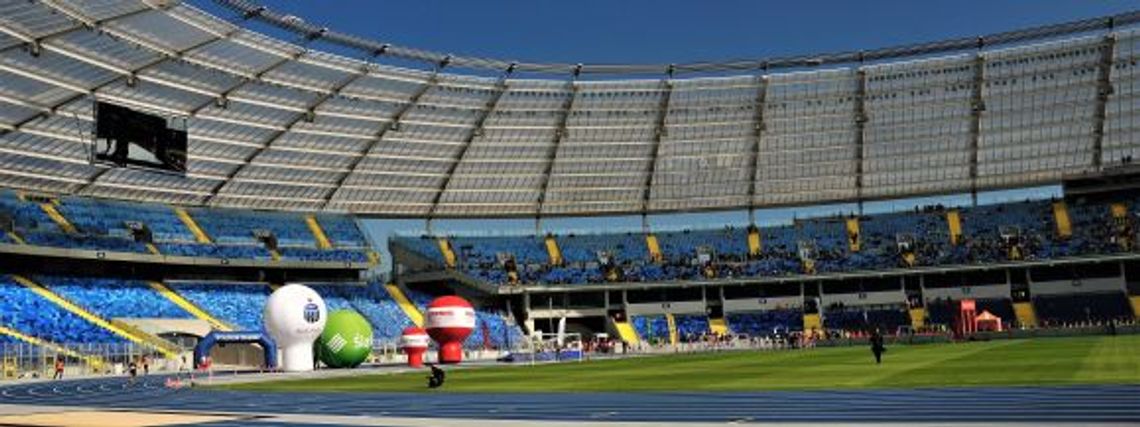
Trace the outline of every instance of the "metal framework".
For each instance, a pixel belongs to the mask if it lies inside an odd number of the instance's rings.
[[[1109,35],[1104,38],[1100,60],[1097,69],[1098,73],[1097,84],[1097,96],[1095,106],[1093,130],[1093,167],[1100,170],[1103,165],[1103,143],[1105,132],[1105,126],[1109,96],[1113,93],[1111,78],[1112,67],[1115,61],[1116,37]]]
[[[607,66],[521,63],[436,54],[357,38],[291,18],[247,0],[215,0],[238,13],[228,20],[176,1],[168,5],[146,0],[12,2],[0,24],[0,187],[175,204],[306,211],[332,211],[384,217],[453,218],[630,215],[717,210],[839,203],[1055,184],[1069,176],[1099,174],[1108,162],[1140,151],[1133,132],[1140,113],[1126,88],[1140,85],[1140,74],[1128,59],[1140,57],[1140,12],[974,38],[852,53],[719,63]],[[189,172],[183,176],[95,166],[88,161],[89,142],[73,132],[90,124],[86,106],[93,98],[190,119]],[[299,36],[287,42],[247,29],[252,22],[270,23]],[[314,43],[342,44],[366,54],[357,59],[316,50]],[[433,70],[422,70],[383,64],[392,58],[432,62]],[[639,79],[587,80],[583,75],[642,73]],[[452,73],[452,69],[496,69],[497,78]],[[555,78],[517,78],[534,72],[563,74]]]
[[[1110,30],[1140,22],[1140,12],[1127,12],[1114,15],[972,37],[967,37],[853,52],[809,54],[786,57],[718,62],[702,62],[667,64],[602,64],[590,65],[562,63],[541,63],[512,61],[489,58],[454,55],[396,46],[331,30],[326,40],[342,47],[369,52],[380,46],[391,46],[388,56],[432,65],[445,57],[451,57],[457,67],[501,71],[513,65],[521,72],[564,74],[576,69],[585,74],[654,74],[669,70],[677,74],[750,71],[761,69],[778,69],[810,67],[868,61],[877,61],[955,52],[976,48],[978,39],[984,39],[986,46],[994,47],[1040,39],[1083,33],[1098,30]],[[254,0],[214,0],[220,5],[242,12],[261,11],[256,19],[287,31],[302,33],[314,31],[323,27],[301,21],[290,15],[269,10]]]

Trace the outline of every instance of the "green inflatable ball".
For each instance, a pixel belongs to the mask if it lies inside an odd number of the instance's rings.
[[[320,361],[332,368],[353,368],[358,366],[366,360],[371,353],[372,343],[372,329],[370,324],[362,315],[352,310],[336,310],[329,315],[326,324],[322,333],[316,342],[317,352]]]

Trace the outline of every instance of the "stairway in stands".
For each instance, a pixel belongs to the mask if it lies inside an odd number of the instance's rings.
[[[1056,231],[1060,237],[1067,238],[1072,235],[1072,224],[1067,205],[1064,201],[1057,201],[1052,204],[1052,206],[1056,227]]]
[[[665,315],[668,327],[669,339],[671,345],[677,345],[679,341],[679,336],[678,329],[676,323],[675,316],[670,313],[666,313]]]
[[[646,234],[645,238],[648,252],[650,255],[650,259],[655,262],[659,262],[663,260],[663,256],[657,236],[651,233],[650,234]]]
[[[949,232],[951,244],[957,245],[960,242],[962,234],[961,217],[959,211],[955,209],[947,211],[946,216]]]
[[[176,345],[158,337],[138,330],[134,330],[121,324],[115,324],[67,300],[53,291],[23,276],[11,275],[14,280],[21,285],[26,287],[33,292],[63,309],[73,313],[95,325],[135,343],[149,346],[171,358],[179,357],[180,350]]]
[[[1031,302],[1015,302],[1013,305],[1016,317],[1018,321],[1023,327],[1026,326],[1033,327],[1037,326],[1037,319],[1034,307]]]
[[[211,239],[189,213],[186,209],[179,207],[175,207],[174,210],[177,217],[185,224],[188,229],[195,237],[197,243],[204,244],[208,244],[212,243]]]
[[[224,332],[233,331],[234,327],[218,319],[190,301],[181,296],[161,282],[148,282],[149,286],[162,296],[195,317],[210,324],[211,328],[217,330]]]
[[[550,265],[558,266],[563,264],[563,257],[556,239],[553,235],[547,235],[544,241],[546,249],[548,253],[549,261]]]
[[[332,243],[314,215],[305,215],[305,221],[316,242],[319,249],[332,249]]]
[[[630,345],[635,345],[639,344],[641,340],[633,326],[627,321],[612,320],[614,327],[620,339]]]
[[[709,321],[710,332],[717,335],[727,335],[729,332],[727,321],[722,317],[719,318],[711,317],[710,316]]]
[[[416,326],[420,327],[424,327],[424,318],[423,314],[416,305],[412,302],[398,285],[394,284],[385,284],[384,288],[392,298]]]
[[[60,213],[53,202],[45,202],[40,204],[42,211],[57,224],[57,225],[64,233],[73,234],[77,233],[77,229]]]
[[[439,237],[437,242],[440,252],[444,258],[445,264],[448,268],[455,268],[457,264],[457,258],[455,253],[449,240],[444,237]]]

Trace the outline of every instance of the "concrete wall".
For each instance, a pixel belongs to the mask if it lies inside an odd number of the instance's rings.
[[[926,300],[931,300],[940,298],[958,300],[972,298],[978,299],[987,298],[1010,298],[1011,289],[1008,284],[1000,284],[998,285],[969,286],[946,288],[928,288],[923,290],[923,295]]]
[[[825,294],[821,296],[822,309],[830,305],[836,303],[841,303],[847,306],[870,305],[895,304],[905,302],[906,300],[905,294],[901,289],[897,290],[844,294]]]
[[[728,313],[733,312],[742,312],[765,311],[783,308],[797,308],[802,306],[802,298],[799,296],[788,296],[784,297],[761,298],[743,299],[735,299],[725,300],[724,305],[724,312]]]
[[[1030,293],[1033,295],[1042,295],[1063,294],[1118,291],[1124,292],[1125,286],[1124,277],[1112,277],[1108,278],[1098,278],[1037,282],[1030,282]]]
[[[702,314],[706,312],[706,306],[704,302],[700,301],[684,301],[681,302],[647,303],[627,304],[627,312],[630,315],[659,314],[669,313],[676,314]]]

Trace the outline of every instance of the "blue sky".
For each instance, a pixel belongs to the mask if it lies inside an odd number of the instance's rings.
[[[672,0],[596,0],[560,1],[483,0],[479,1],[439,0],[392,1],[378,0],[260,0],[265,6],[301,17],[311,23],[394,44],[459,54],[495,57],[508,60],[601,63],[623,62],[662,63],[774,56],[865,49],[916,42],[997,32],[1011,29],[1119,13],[1137,7],[1139,3],[1083,0],[1017,1],[917,1],[791,1],[727,0],[686,1]],[[195,0],[195,4],[210,6],[211,0]]]
[[[1137,7],[1140,3],[1078,0],[1024,1],[772,1],[582,0],[572,2],[504,0],[464,1],[425,0],[407,1],[355,0],[261,0],[270,8],[299,16],[311,23],[393,44],[457,54],[536,62],[605,63],[668,63],[764,57],[857,50],[991,33],[1026,27],[1119,13]],[[650,224],[661,229],[693,226],[716,227],[726,223],[747,224],[746,212],[653,216]],[[439,221],[436,231],[483,232],[517,234],[535,231],[534,220]],[[566,231],[606,228],[639,229],[640,217],[544,220],[544,229]],[[418,233],[425,229],[423,220],[368,220],[367,227],[380,247],[391,232]],[[761,224],[789,221],[792,217],[853,210],[853,206],[839,206],[832,209],[811,208],[759,212]],[[982,202],[1057,194],[1056,187],[987,195]],[[909,208],[914,202],[868,203],[868,212]],[[969,197],[953,196],[922,200],[921,203],[969,204]],[[194,0],[194,4],[214,12],[220,12],[211,0]],[[264,26],[254,26],[259,30],[281,35]],[[337,51],[319,43],[313,48]]]

